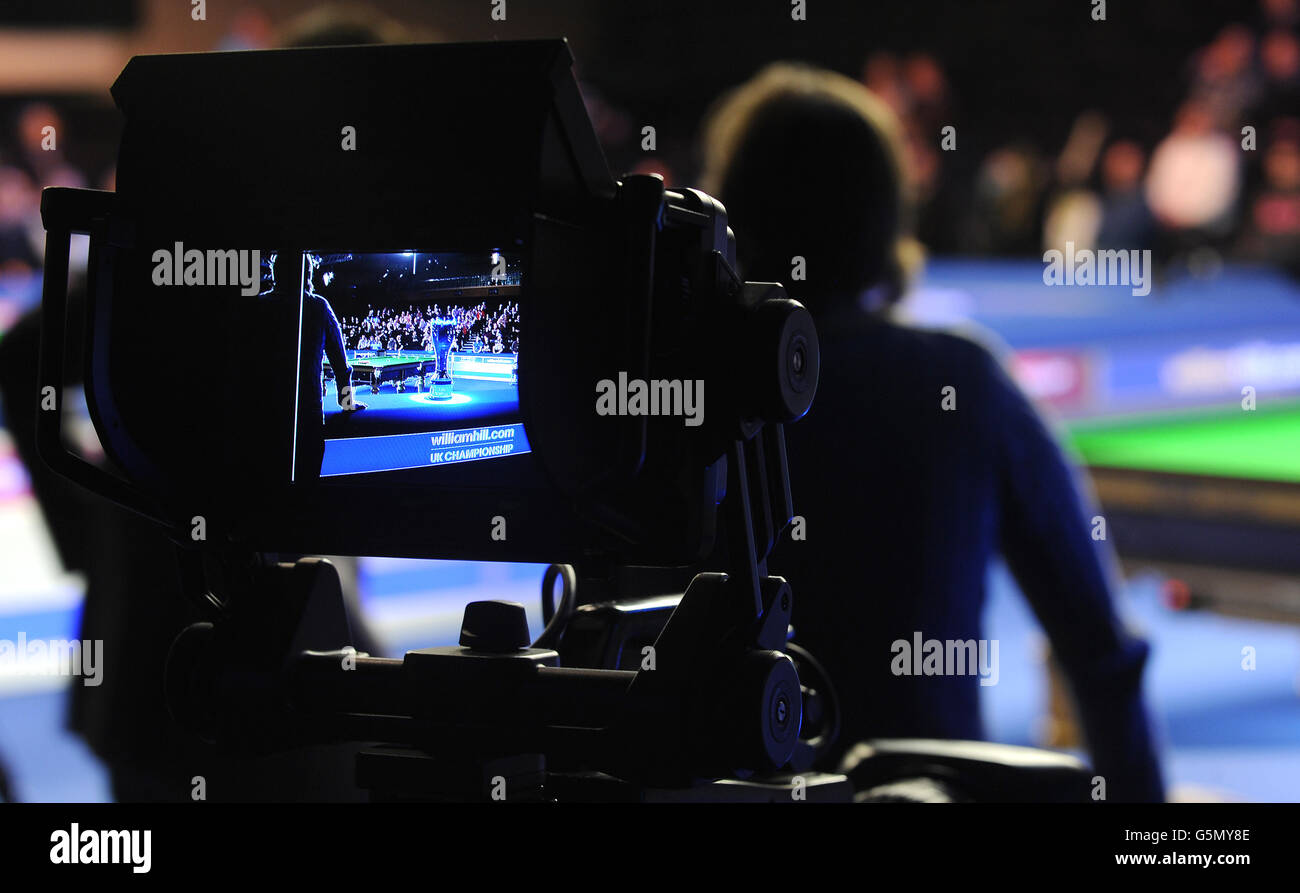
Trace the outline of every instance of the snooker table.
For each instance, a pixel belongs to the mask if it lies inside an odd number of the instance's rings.
[[[1176,610],[1200,609],[1228,616],[1300,625],[1300,400],[1279,400],[1247,412],[1238,405],[1077,420],[1066,425],[1066,443],[1085,464],[1126,578],[1152,572],[1161,578],[1164,602]],[[1051,747],[1082,748],[1083,738],[1063,671],[1049,649],[1046,654],[1049,697],[1042,742]]]
[[[1153,570],[1166,577],[1166,597],[1176,608],[1199,607],[1237,616],[1300,623],[1300,400],[1275,400],[1246,411],[1239,404],[1106,419],[1077,420],[1068,426],[1068,441],[1087,467],[1107,521],[1108,533],[1128,571]]]
[[[426,372],[425,365],[431,361],[436,362],[435,355],[428,351],[403,351],[395,354],[372,355],[359,357],[350,360],[353,372],[353,384],[369,383],[372,394],[378,394],[380,385],[385,381],[393,381],[399,393],[405,391],[405,383],[408,378],[419,376],[418,392],[423,392]],[[330,371],[330,363],[326,360],[323,367]]]
[[[1074,458],[1086,467],[1125,578],[1153,577],[1167,606],[1300,625],[1300,336],[1300,282],[1268,267],[1232,264],[1199,276],[1171,268],[1144,297],[1124,287],[1052,287],[1042,283],[1043,265],[1035,260],[934,259],[907,307],[910,318],[926,325],[962,328],[973,323],[1005,351],[1018,384],[1063,423],[1061,433]],[[1044,744],[1075,748],[1082,744],[1065,681],[1049,653],[1050,708]],[[1255,388],[1257,409],[1246,412],[1240,403],[1244,386]]]
[[[1178,607],[1202,607],[1224,613],[1300,624],[1300,283],[1266,266],[1232,265],[1202,277],[1172,270],[1145,297],[1123,287],[1054,287],[1043,284],[1041,262],[950,259],[928,263],[925,282],[909,300],[911,316],[929,325],[962,326],[970,322],[1002,344],[1018,384],[1065,425],[1062,433],[1077,459],[1087,467],[1107,525],[1107,537],[1130,574],[1153,571],[1165,580],[1165,599]],[[1256,409],[1242,409],[1243,387],[1253,387]]]

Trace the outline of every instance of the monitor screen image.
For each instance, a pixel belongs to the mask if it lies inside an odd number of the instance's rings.
[[[521,454],[530,451],[519,415],[518,378],[521,273],[519,255],[489,249],[481,252],[447,253],[416,251],[353,253],[305,252],[269,253],[263,268],[263,294],[284,290],[282,279],[299,297],[299,341],[293,471],[294,481],[441,466]]]

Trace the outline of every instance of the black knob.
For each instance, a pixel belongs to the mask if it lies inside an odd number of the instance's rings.
[[[466,605],[459,640],[460,645],[474,650],[498,653],[510,652],[528,648],[531,640],[529,633],[525,606],[517,602],[501,600],[474,601]]]
[[[820,353],[818,336],[812,316],[802,304],[785,296],[782,286],[772,283],[745,283],[746,307],[741,340],[743,347],[737,365],[743,372],[740,380],[749,392],[742,400],[742,408],[770,423],[791,423],[802,417],[810,407],[816,392],[820,370]]]
[[[747,653],[734,668],[719,696],[721,707],[717,715],[718,740],[725,743],[726,758],[731,758],[733,767],[768,772],[784,766],[795,750],[803,718],[803,705],[799,679],[791,660],[780,651],[754,650]]]
[[[811,314],[795,300],[768,300],[759,305],[757,312],[775,353],[765,382],[770,390],[764,395],[768,421],[787,423],[800,419],[811,406],[818,385],[820,366],[819,340]]]

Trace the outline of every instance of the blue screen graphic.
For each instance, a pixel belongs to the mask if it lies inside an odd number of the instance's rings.
[[[318,456],[320,478],[441,466],[528,453],[529,447],[520,421],[518,392],[520,263],[519,255],[489,250],[466,253],[407,251],[355,253],[305,252],[299,265],[274,262],[275,269],[301,270],[299,377],[296,477],[312,477]],[[314,394],[319,383],[321,430],[315,429]]]

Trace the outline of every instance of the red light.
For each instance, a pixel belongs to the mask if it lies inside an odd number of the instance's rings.
[[[1171,578],[1164,581],[1162,591],[1163,600],[1168,607],[1174,610],[1186,610],[1191,604],[1191,593],[1187,584],[1179,579]]]

